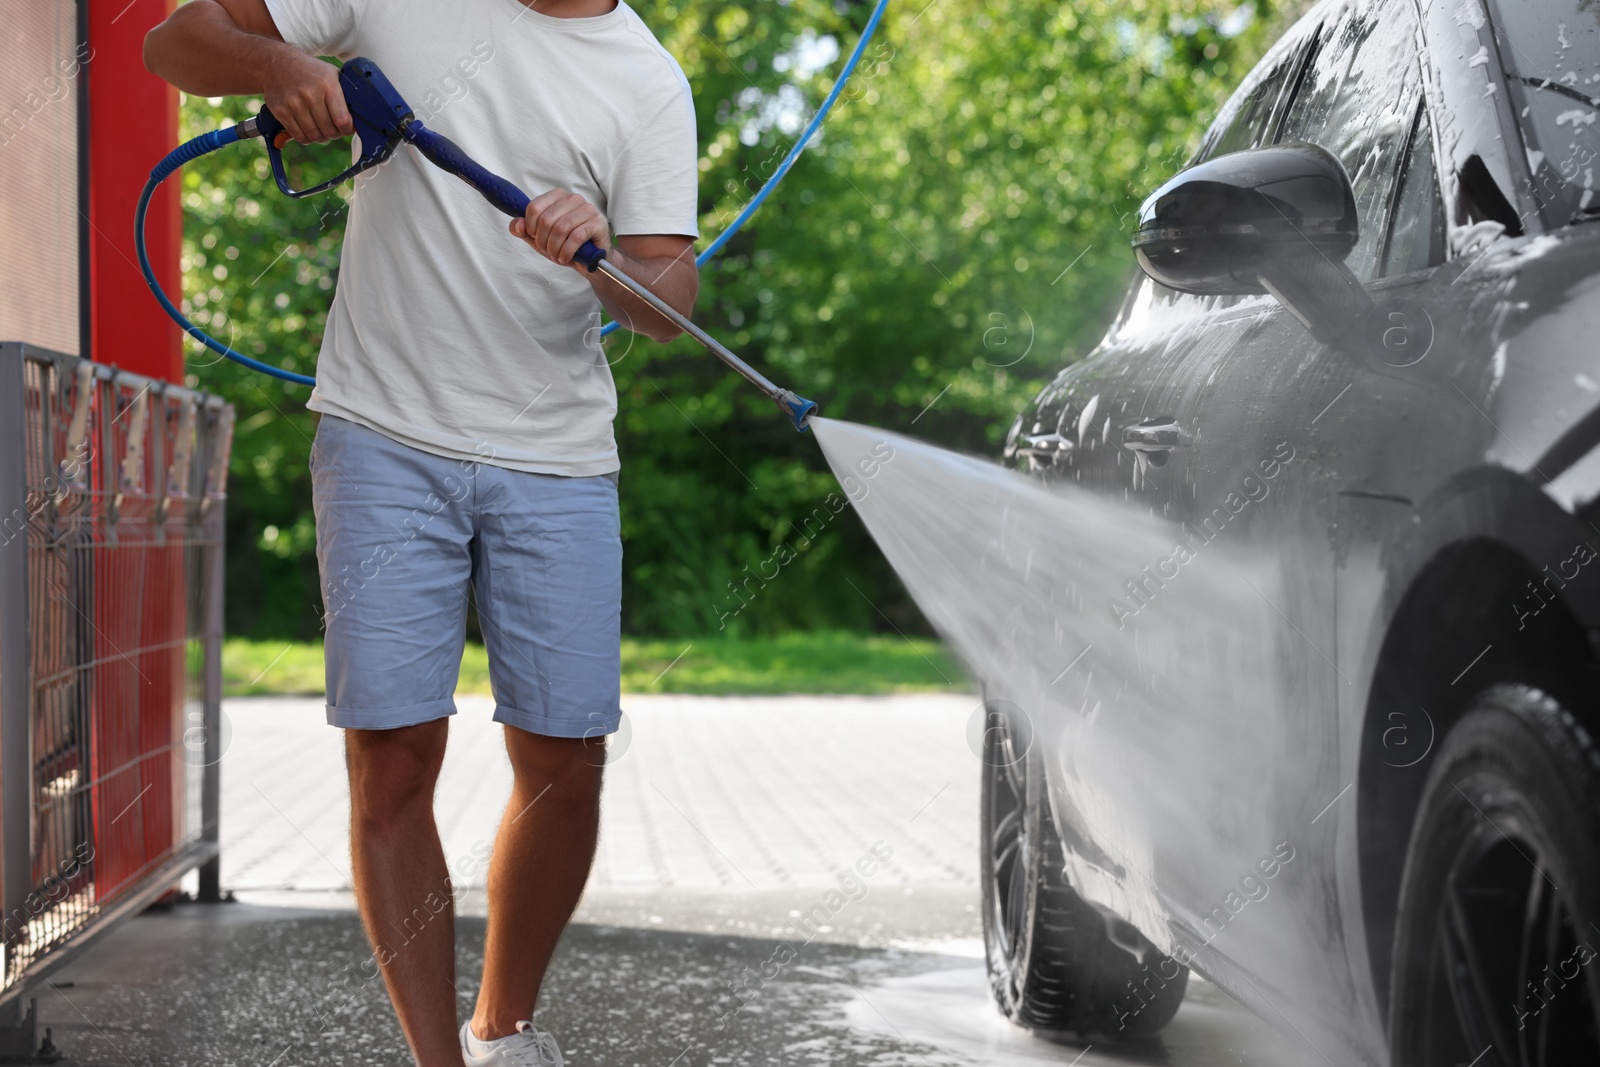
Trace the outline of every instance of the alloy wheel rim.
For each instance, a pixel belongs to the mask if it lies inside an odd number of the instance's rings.
[[[1567,896],[1552,878],[1547,851],[1529,834],[1498,819],[1501,825],[1480,827],[1462,843],[1445,879],[1426,976],[1425,995],[1417,1007],[1422,1013],[1421,1063],[1430,1066],[1471,1062],[1476,1067],[1547,1067],[1600,1061],[1600,962],[1593,962],[1600,933],[1586,938]]]
[[[1017,743],[1016,733],[1006,715],[997,711],[989,712],[988,743],[985,754],[985,773],[990,776],[993,801],[990,827],[992,924],[999,952],[1006,965],[1013,993],[1019,988],[1026,942],[1029,879],[1033,868],[1032,855],[1034,844],[1026,752]]]

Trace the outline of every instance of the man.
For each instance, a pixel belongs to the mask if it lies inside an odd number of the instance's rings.
[[[325,142],[352,130],[334,67],[314,56],[371,57],[421,117],[489,168],[537,196],[506,237],[492,206],[406,146],[354,190],[338,282],[308,408],[321,413],[311,464],[325,607],[328,721],[346,729],[354,881],[361,914],[402,1028],[420,1067],[561,1063],[556,1040],[531,1025],[542,976],[587,878],[595,847],[604,738],[619,725],[620,540],[617,510],[614,384],[595,329],[601,306],[626,327],[664,341],[678,332],[641,300],[570,258],[587,239],[685,315],[696,297],[696,146],[692,100],[682,72],[632,11],[617,0],[190,0],[147,36],[146,66],[192,95],[259,94],[297,142]],[[461,653],[469,580],[474,586],[515,784],[490,860],[485,970],[473,1018],[457,1032],[451,885],[431,807]]]

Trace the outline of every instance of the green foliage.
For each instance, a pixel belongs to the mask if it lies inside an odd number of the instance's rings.
[[[1202,0],[983,3],[973,0],[892,6],[852,85],[817,140],[753,221],[705,271],[696,319],[776,380],[820,401],[826,414],[903,431],[964,451],[993,454],[1015,412],[1041,383],[1095,342],[1132,270],[1125,239],[1138,201],[1177,169],[1228,92],[1281,27],[1265,6]],[[837,488],[809,437],[795,434],[767,401],[684,338],[666,347],[620,332],[609,343],[618,390],[626,568],[625,627],[635,634],[774,633],[803,628],[921,629],[920,618],[848,508],[810,537],[802,526]],[[696,93],[701,146],[702,233],[717,235],[772,171],[832,81],[871,9],[863,0],[746,5],[700,0],[641,0],[633,5],[682,64]],[[277,195],[258,146],[209,155],[184,173],[187,290],[198,322],[269,360],[304,371],[314,366],[345,216],[339,195],[296,202]],[[240,406],[231,506],[230,629],[254,635],[310,636],[318,625],[307,463],[312,425],[302,406],[307,392],[201,356],[190,372]],[[186,134],[251,114],[259,102],[186,100]],[[740,599],[732,590],[781,550],[794,557],[765,587]],[[830,37],[844,46],[821,70],[803,62]],[[341,149],[326,149],[325,175],[338,167]]]
[[[622,688],[625,693],[762,694],[799,693],[832,694],[869,694],[928,691],[969,692],[971,686],[937,640],[890,635],[870,636],[837,632],[788,633],[769,638],[733,638],[724,634],[687,640],[644,640],[625,638],[622,645]],[[223,653],[224,691],[227,696],[257,695],[320,694],[324,691],[323,649],[319,642],[254,641],[235,637],[225,641]],[[463,651],[457,693],[490,695],[487,653],[482,644],[468,644]]]

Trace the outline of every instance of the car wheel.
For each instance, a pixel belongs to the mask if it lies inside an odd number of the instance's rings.
[[[1545,1067],[1600,1062],[1600,964],[1591,965],[1600,942],[1600,854],[1600,750],[1574,716],[1549,696],[1526,686],[1498,686],[1482,694],[1445,738],[1431,770],[1412,832],[1403,874],[1394,943],[1389,1030],[1394,1067],[1435,1067],[1471,1063],[1478,1067]]]
[[[1006,1016],[1029,1028],[1134,1037],[1153,1034],[1169,1022],[1182,1004],[1188,969],[1162,953],[1129,924],[1099,911],[1075,893],[1065,878],[1063,846],[1050,814],[1039,755],[1033,751],[1026,718],[989,705],[984,735],[981,799],[981,870],[983,923],[988,973],[994,998]]]

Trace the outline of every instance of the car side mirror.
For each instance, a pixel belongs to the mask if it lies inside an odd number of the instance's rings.
[[[1143,202],[1132,242],[1141,269],[1156,282],[1182,292],[1207,295],[1271,293],[1321,341],[1332,345],[1363,325],[1373,303],[1344,261],[1358,240],[1359,227],[1353,189],[1342,164],[1332,153],[1314,144],[1291,142],[1223,155],[1178,174]]]

